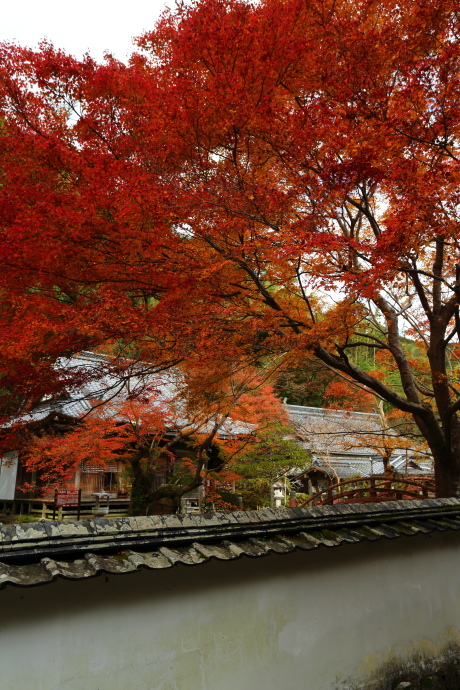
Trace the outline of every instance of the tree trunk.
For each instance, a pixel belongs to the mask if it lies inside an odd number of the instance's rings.
[[[436,491],[436,497],[460,497],[460,441],[457,433],[451,434],[451,447],[446,446],[442,447],[436,446],[434,447],[430,446],[434,460]]]
[[[437,497],[460,497],[460,458],[452,459],[453,461],[447,461],[445,456],[442,458],[435,458],[435,472],[436,494]]]
[[[152,478],[147,475],[141,477],[138,476],[133,479],[131,495],[130,511],[132,515],[167,514],[175,514],[180,510],[181,504],[181,497],[196,486],[180,486],[173,484],[164,484],[154,490]]]
[[[154,489],[155,485],[156,472],[146,463],[142,463],[140,457],[134,457],[130,461],[132,476],[132,482],[130,508],[130,514],[134,516],[138,515],[159,514],[173,514],[179,512],[181,505],[181,498],[185,494],[201,485],[201,476],[197,476],[193,482],[186,486],[166,483]]]
[[[153,478],[148,476],[143,470],[141,466],[136,466],[136,464],[132,462],[132,481],[130,505],[130,514],[134,516],[139,515],[145,515],[148,506],[151,501],[150,496],[153,483]]]

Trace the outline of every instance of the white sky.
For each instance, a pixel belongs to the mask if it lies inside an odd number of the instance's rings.
[[[81,0],[71,3],[61,0],[17,0],[13,2],[3,3],[0,18],[0,41],[16,42],[23,46],[36,47],[41,39],[48,38],[57,48],[61,48],[79,58],[87,51],[96,59],[101,60],[105,51],[111,52],[117,59],[124,60],[131,51],[133,38],[154,27],[155,22],[166,4],[166,0]]]

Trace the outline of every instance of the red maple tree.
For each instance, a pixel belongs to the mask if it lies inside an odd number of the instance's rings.
[[[144,514],[158,510],[161,501],[161,512],[175,512],[180,506],[182,496],[202,485],[224,483],[235,479],[231,465],[256,442],[256,434],[285,418],[281,403],[260,370],[233,371],[224,378],[223,372],[195,370],[182,373],[167,395],[158,393],[139,396],[119,395],[101,405],[95,400],[92,412],[64,424],[34,424],[32,428],[22,425],[20,418],[9,436],[15,431],[24,467],[39,480],[35,485],[25,484],[21,489],[46,494],[58,487],[67,487],[72,484],[79,469],[86,463],[103,471],[115,463],[123,465],[131,489],[131,514]],[[177,457],[178,446],[181,450]]]
[[[0,78],[2,181],[0,196],[2,276],[1,339],[6,400],[31,398],[50,383],[53,358],[62,353],[104,345],[165,366],[175,361],[239,361],[241,366],[282,355],[287,367],[310,355],[412,417],[434,456],[438,496],[460,493],[460,389],[458,361],[460,276],[458,236],[460,87],[458,10],[453,0],[427,2],[300,0],[256,3],[206,0],[166,13],[154,31],[143,37],[128,66],[109,58],[100,66],[89,58],[79,62],[45,44],[39,52],[3,46]],[[389,383],[357,364],[352,354],[357,347],[384,353],[394,365],[395,378]],[[413,344],[421,351],[425,366],[413,365]]]

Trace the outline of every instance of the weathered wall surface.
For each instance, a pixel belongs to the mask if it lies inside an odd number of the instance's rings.
[[[13,500],[15,494],[16,480],[18,465],[18,457],[16,452],[6,452],[0,459],[0,500]]]
[[[401,681],[406,681],[412,671],[426,675],[460,658],[460,532],[450,532],[328,549],[228,562],[211,562],[198,567],[179,566],[168,571],[146,571],[74,582],[64,581],[36,588],[8,588],[0,593],[0,687],[4,690],[190,690],[279,690],[392,689]]]

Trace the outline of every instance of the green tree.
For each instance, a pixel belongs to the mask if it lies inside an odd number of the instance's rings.
[[[243,504],[246,509],[253,509],[274,504],[273,493],[273,484],[286,475],[287,470],[291,467],[298,467],[302,469],[311,463],[311,455],[289,437],[293,435],[292,429],[285,425],[276,423],[256,433],[257,442],[251,446],[250,450],[241,456],[236,464],[231,468],[242,477],[237,483],[236,487],[243,497]]]

